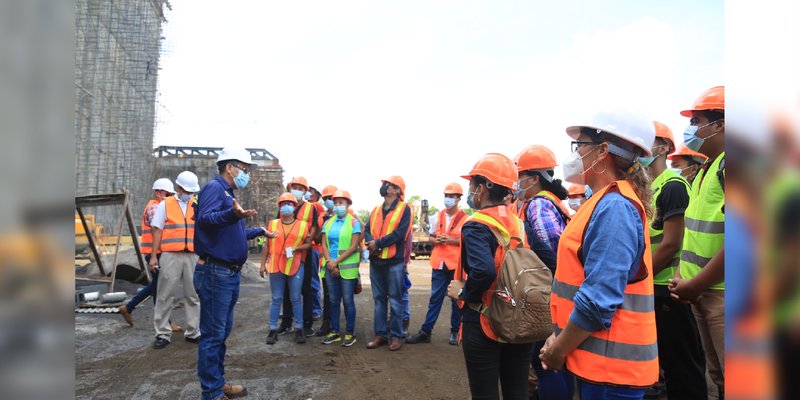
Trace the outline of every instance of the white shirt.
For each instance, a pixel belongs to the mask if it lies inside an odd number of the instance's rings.
[[[166,206],[166,201],[162,201],[157,207],[152,218],[151,225],[149,226],[163,230],[167,219]],[[185,217],[187,209],[188,202],[183,202],[178,198],[178,203]]]

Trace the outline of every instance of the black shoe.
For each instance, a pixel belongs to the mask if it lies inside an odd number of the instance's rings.
[[[299,344],[303,344],[306,343],[306,335],[303,329],[296,329],[295,332],[295,342]]]
[[[284,335],[288,333],[292,332],[291,321],[287,322],[289,323],[281,323],[277,331],[278,336],[279,335]]]
[[[458,344],[458,333],[456,332],[451,332],[449,339],[449,344],[457,346]]]
[[[196,344],[199,342],[200,338],[199,334],[198,336],[193,338],[187,337],[185,337],[185,341],[188,342],[195,344]]]
[[[408,337],[406,338],[406,342],[407,344],[430,343],[431,341],[431,335],[421,330],[418,333],[413,336]]]
[[[329,320],[323,320],[321,327],[316,331],[315,336],[322,337],[323,337],[327,336],[330,331],[330,324]]]
[[[170,342],[170,341],[164,338],[159,337],[158,339],[157,337],[153,345],[154,349],[162,349],[171,343]]]
[[[311,326],[309,326],[302,329],[301,330],[304,334],[305,337],[314,337],[316,332]]]
[[[410,324],[410,320],[403,320],[403,335],[404,337],[408,337],[408,329]]]
[[[266,339],[266,344],[269,345],[274,345],[278,340],[278,331],[276,330],[270,330],[268,335]]]

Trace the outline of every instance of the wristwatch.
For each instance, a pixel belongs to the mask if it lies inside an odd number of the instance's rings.
[[[458,298],[462,298],[461,297],[463,291],[463,288],[464,287],[460,288],[458,293],[457,296]]]

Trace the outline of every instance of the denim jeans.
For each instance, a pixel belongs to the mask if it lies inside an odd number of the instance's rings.
[[[149,296],[152,296],[154,304],[156,303],[158,280],[158,270],[156,270],[151,272],[151,278],[148,284],[145,286],[132,298],[125,305],[128,312],[132,313],[137,306]],[[149,264],[151,257],[151,253],[144,256],[146,264]],[[160,260],[160,254],[158,254],[156,259]]]
[[[528,380],[531,356],[533,347],[533,343],[518,344],[501,343],[490,339],[483,332],[479,322],[464,322],[462,328],[462,344],[472,399],[499,399],[498,386],[498,380],[502,390],[503,398],[507,400],[528,400]]]
[[[402,262],[391,266],[370,267],[370,278],[375,306],[374,307],[374,327],[375,335],[387,338],[392,337],[403,338],[402,314],[403,310],[402,298],[403,290],[403,273],[405,266]],[[390,310],[388,326],[387,331],[387,314]]]
[[[411,286],[411,280],[410,282],[407,266],[404,266],[404,279],[402,296],[403,314],[403,321],[410,321],[410,299],[409,290]]]
[[[534,343],[534,348],[532,356],[532,365],[538,378],[537,398],[540,400],[553,400],[572,399],[574,391],[574,376],[566,372],[562,372],[550,370],[544,370],[539,359],[539,354],[545,342],[545,340]]]
[[[323,311],[321,300],[321,293],[322,289],[321,284],[321,280],[319,276],[319,263],[312,265],[311,271],[314,272],[311,274],[310,281],[311,289],[314,294],[312,300],[312,314],[315,316],[320,315]],[[314,249],[312,252],[315,253],[317,262],[319,262],[320,256],[321,256],[319,251]]]
[[[285,289],[288,285],[289,291],[289,296],[293,312],[295,328],[302,329],[303,325],[302,315],[303,311],[303,305],[301,295],[304,273],[303,265],[301,264],[297,273],[293,276],[288,276],[279,272],[269,274],[269,278],[271,291],[271,299],[269,317],[269,330],[278,330],[278,319],[285,295]]]
[[[197,371],[201,386],[203,400],[217,399],[223,395],[224,377],[224,364],[226,349],[225,342],[232,330],[234,319],[234,307],[238,299],[239,294],[240,274],[222,266],[207,263],[203,265],[196,264],[193,282],[200,301],[200,330],[201,334],[198,346],[198,360]]]
[[[354,296],[357,279],[344,279],[339,276],[334,278],[329,271],[325,278],[330,295],[330,326],[332,331],[336,332],[340,332],[340,305],[343,300],[344,305],[346,324],[346,332],[350,334],[354,334],[356,314],[356,308],[354,300]]]
[[[641,400],[644,396],[644,389],[630,388],[613,386],[609,386],[590,383],[577,378],[577,386],[579,394],[580,400],[626,400],[630,399]]]
[[[425,320],[422,326],[421,330],[429,334],[431,334],[440,313],[445,296],[447,287],[454,277],[454,270],[450,270],[446,268],[438,269],[432,271],[431,282],[431,294],[429,302],[429,308],[427,312]],[[460,325],[460,310],[454,300],[448,300],[451,304],[451,332],[458,332]]]
[[[302,265],[304,270],[303,283],[301,292],[303,308],[302,319],[304,323],[304,327],[311,328],[313,324],[313,300],[316,296],[316,292],[312,289],[311,284],[312,276],[314,272],[319,270],[319,252],[309,251]],[[292,307],[290,297],[284,296],[283,307],[283,317],[282,324],[289,325],[294,312],[288,312]],[[285,291],[289,289],[285,287]]]

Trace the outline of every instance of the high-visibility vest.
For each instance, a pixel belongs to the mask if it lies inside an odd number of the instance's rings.
[[[372,212],[370,218],[370,232],[375,240],[380,239],[392,233],[399,225],[407,209],[406,204],[402,201],[398,201],[397,205],[384,217],[382,213],[382,206],[377,206]],[[378,252],[377,257],[381,259],[391,259],[396,255],[397,247],[396,243],[384,248]]]
[[[680,265],[681,278],[690,279],[696,276],[718,252],[724,245],[724,216],[723,209],[725,202],[725,194],[718,176],[720,169],[720,164],[724,158],[724,152],[715,159],[707,170],[700,169],[692,185],[691,201],[684,215],[685,227]],[[711,286],[711,290],[725,290],[724,280]]]
[[[164,200],[167,219],[164,226],[161,237],[160,248],[161,252],[179,252],[183,251],[194,252],[194,223],[194,207],[191,206],[191,199],[187,204],[185,216],[176,197],[172,196]]]
[[[351,247],[352,241],[353,230],[357,220],[349,214],[346,214],[342,227],[339,233],[338,241],[337,254],[329,254],[334,258],[339,258],[337,257]],[[338,264],[340,275],[343,279],[357,279],[359,274],[359,267],[361,255],[360,249],[357,247],[356,251]],[[338,218],[333,217],[328,219],[325,226],[326,238],[329,252],[331,248],[330,238],[327,233],[329,233],[334,223]],[[327,261],[323,260],[323,266],[327,265]]]
[[[665,185],[671,182],[681,182],[685,187],[688,195],[690,191],[689,183],[678,173],[669,169],[665,169],[657,178],[653,180],[651,187],[654,191],[651,202],[654,209],[656,208],[656,201],[662,190]],[[670,279],[672,279],[680,262],[680,249],[675,254],[668,267],[663,269],[654,276],[654,284],[659,285],[668,285]],[[661,229],[654,228],[651,222],[649,229],[649,234],[651,241],[652,253],[654,256],[663,239],[663,224]]]
[[[141,225],[142,229],[141,240],[141,252],[146,255],[148,254],[152,254],[153,237],[152,228],[146,221],[147,212],[150,207],[155,204],[156,205],[160,203],[160,200],[151,199],[146,205],[142,216]],[[161,254],[161,250],[157,249],[157,254]]]
[[[285,233],[286,225],[282,224],[281,219],[275,219],[270,222],[269,229],[272,232],[278,232],[277,237],[269,239],[269,254],[268,273],[283,273],[284,275],[293,276],[298,272],[301,263],[305,258],[306,251],[294,251],[292,257],[287,257],[285,248],[290,247],[294,249],[302,245],[309,234],[309,225],[305,221],[295,220],[289,227],[289,231]],[[282,230],[278,228],[282,225]]]
[[[510,248],[516,248],[522,246],[527,248],[524,226],[522,220],[518,218],[511,207],[503,205],[480,210],[473,214],[465,223],[472,221],[488,226],[491,230],[498,232],[505,242],[510,242]],[[487,317],[482,314],[480,316],[480,322],[483,333],[489,338],[495,341],[504,342],[494,332]],[[493,298],[497,283],[497,279],[495,279],[490,286],[482,295],[482,304],[486,307],[490,306]],[[502,243],[499,243],[494,255],[495,268],[498,274],[505,256],[506,251]],[[461,244],[462,252],[470,251],[464,247],[462,236],[462,242]],[[461,265],[459,269],[464,269]]]
[[[629,282],[625,288],[623,301],[612,317],[610,329],[595,332],[566,356],[566,369],[581,379],[595,383],[636,387],[648,387],[658,381],[659,368],[654,305],[652,263],[649,236],[645,235],[645,248],[640,265],[646,275],[638,281]],[[574,297],[585,279],[581,253],[585,234],[597,203],[610,191],[618,192],[635,206],[641,216],[643,232],[647,227],[647,219],[641,202],[628,181],[622,180],[610,184],[594,195],[581,207],[561,236],[557,257],[557,266],[551,296],[551,315],[557,336],[565,328],[574,309]],[[610,230],[607,235],[615,235]]]
[[[565,224],[569,222],[571,218],[569,211],[566,209],[560,199],[551,192],[550,191],[542,190],[535,195],[530,199],[526,201],[522,202],[522,206],[517,210],[518,217],[524,221],[527,221],[527,210],[531,201],[537,198],[544,198],[551,202],[556,208],[563,219]]]
[[[441,244],[435,245],[430,256],[430,264],[433,269],[438,269],[443,262],[448,270],[455,270],[459,262],[461,229],[464,223],[467,219],[467,215],[462,210],[458,210],[456,214],[452,217],[449,228],[447,225],[447,219],[446,210],[441,210],[438,215],[438,218],[436,226],[435,235],[445,235],[459,239],[459,245]]]
[[[322,216],[325,212],[323,205],[319,203],[311,203],[314,208],[317,212],[318,218],[317,226],[321,228],[322,226],[320,216]],[[317,242],[316,240],[312,240],[312,248],[320,252],[320,254],[322,250],[322,246],[321,242]],[[309,222],[309,226],[311,221],[306,221]]]
[[[777,224],[785,211],[786,207],[786,202],[796,196],[800,196],[800,173],[794,169],[784,169],[769,185],[766,196],[767,203],[764,210],[769,210],[769,219],[773,224]],[[774,299],[774,309],[772,313],[776,327],[780,329],[787,329],[793,322],[796,316],[800,314],[800,291],[794,290],[792,294],[782,299]],[[769,243],[766,253],[767,261],[765,265],[777,266],[786,264],[788,248],[781,243],[779,230],[774,227],[770,229],[765,229],[766,235],[763,243]],[[793,268],[800,268],[800,260],[794,260],[791,264]],[[800,285],[800,275],[798,275],[794,285]]]

